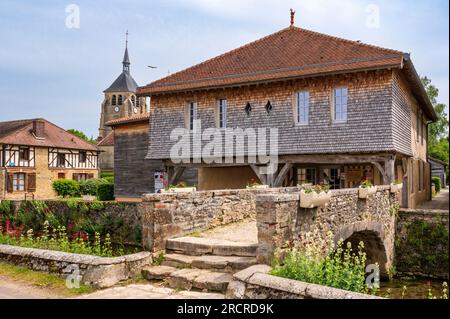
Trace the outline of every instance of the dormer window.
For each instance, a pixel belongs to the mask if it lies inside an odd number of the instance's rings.
[[[117,105],[117,99],[116,95],[113,95],[112,98],[112,104],[113,106]]]

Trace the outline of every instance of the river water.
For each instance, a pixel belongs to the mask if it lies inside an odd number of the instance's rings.
[[[443,284],[444,280],[434,280],[424,278],[426,279],[394,279],[388,282],[380,282],[380,289],[377,295],[382,297],[386,297],[394,299],[427,299],[429,294],[429,289],[431,289],[432,295],[438,298],[443,295]],[[447,296],[448,294],[448,287],[447,289]]]

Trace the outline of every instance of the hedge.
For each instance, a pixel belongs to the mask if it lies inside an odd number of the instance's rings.
[[[441,183],[441,179],[438,177],[432,177],[432,182],[435,186],[435,189],[437,193],[441,191],[442,186]]]
[[[79,197],[80,195],[80,187],[78,182],[73,180],[63,179],[58,180],[54,181],[52,185],[54,190],[59,196],[66,197]]]
[[[85,181],[81,181],[79,182],[81,195],[85,195],[98,196],[98,186],[101,184],[110,183],[110,181],[106,179],[101,178],[99,179],[90,179]]]
[[[114,200],[114,184],[106,183],[102,184],[100,184],[98,185],[97,194],[99,200],[101,201],[105,201]]]

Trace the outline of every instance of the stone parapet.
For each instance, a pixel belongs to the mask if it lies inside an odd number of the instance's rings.
[[[58,251],[47,250],[6,245],[0,245],[0,260],[17,265],[26,267],[33,270],[49,272],[57,274],[65,278],[71,274],[75,280],[78,275],[80,282],[98,288],[104,288],[112,286],[120,281],[129,279],[140,273],[141,269],[152,262],[152,255],[148,252],[142,252],[134,254],[111,258],[69,253]]]
[[[384,299],[371,295],[363,294],[305,282],[279,277],[268,274],[272,268],[266,265],[255,265],[241,271],[233,275],[233,279],[228,286],[226,296],[227,299]]]

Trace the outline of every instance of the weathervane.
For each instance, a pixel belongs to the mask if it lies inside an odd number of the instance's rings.
[[[293,27],[295,22],[295,15],[296,11],[294,11],[291,7],[290,11],[290,15],[291,19],[290,22],[290,26]]]
[[[128,36],[129,34],[127,29],[126,34],[126,49],[128,45]]]

